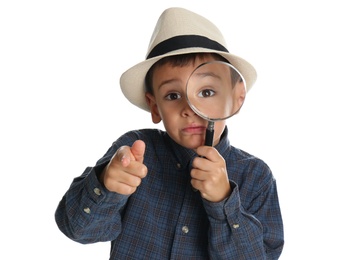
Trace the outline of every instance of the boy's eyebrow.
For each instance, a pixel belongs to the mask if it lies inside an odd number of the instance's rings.
[[[180,80],[176,78],[171,78],[173,79],[169,79],[165,80],[159,84],[158,89],[159,90],[162,86],[176,82],[180,82]]]
[[[200,73],[195,73],[196,76],[201,77],[205,77],[209,76],[219,79],[221,79],[221,75],[220,77],[219,75],[212,72],[198,72]]]

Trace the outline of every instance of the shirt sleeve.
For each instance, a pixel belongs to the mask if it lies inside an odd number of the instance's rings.
[[[281,215],[277,196],[276,183],[272,178],[267,184],[262,187],[260,191],[255,197],[249,209],[246,211],[241,202],[239,188],[237,184],[230,180],[233,191],[230,197],[218,203],[214,203],[204,200],[204,206],[208,216],[210,224],[209,235],[209,253],[211,259],[278,259],[282,251],[283,245],[283,229]]]
[[[55,213],[56,222],[59,228],[66,236],[75,241],[83,244],[92,243],[103,241],[109,241],[114,239],[120,234],[121,228],[121,212],[128,198],[128,196],[110,192],[98,181],[97,176],[98,171],[102,170],[105,165],[98,165],[94,167],[88,167],[80,177],[75,178],[70,187],[63,197],[58,206]]]

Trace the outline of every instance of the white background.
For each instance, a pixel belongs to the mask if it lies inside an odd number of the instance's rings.
[[[110,243],[81,245],[66,238],[58,229],[53,218],[56,206],[74,178],[82,173],[85,167],[93,165],[106,151],[113,141],[126,130],[149,127],[163,127],[153,125],[149,114],[130,104],[122,95],[118,82],[122,72],[144,59],[151,34],[159,15],[166,7],[181,6],[206,16],[220,28],[228,43],[229,50],[251,62],[258,71],[258,80],[249,94],[241,113],[228,121],[231,141],[234,145],[263,159],[269,164],[277,180],[285,230],[285,246],[281,259],[347,259],[346,246],[346,197],[345,187],[346,163],[345,159],[346,135],[346,28],[347,20],[345,3],[341,0],[317,1],[256,1],[202,1],[76,1],[16,1],[0,2],[0,113],[1,191],[0,224],[2,241],[0,259],[108,259]]]

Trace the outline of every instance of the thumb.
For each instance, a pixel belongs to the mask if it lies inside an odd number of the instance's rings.
[[[135,158],[135,160],[142,163],[144,158],[145,148],[145,144],[142,140],[138,140],[136,141],[135,141],[130,149],[132,154]]]

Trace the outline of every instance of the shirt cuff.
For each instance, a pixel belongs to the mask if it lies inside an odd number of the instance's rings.
[[[231,189],[232,187],[232,192],[230,196],[219,202],[212,202],[205,200],[203,200],[204,205],[206,212],[209,217],[211,217],[216,220],[226,220],[226,219],[235,215],[236,217],[239,207],[240,209],[240,200],[238,186],[235,182],[231,181],[230,180]]]
[[[85,190],[87,194],[88,197],[96,204],[106,203],[107,204],[116,204],[121,202],[127,200],[129,196],[127,195],[117,194],[119,193],[109,191],[104,185],[99,182],[97,173],[98,174],[100,170],[102,171],[105,166],[106,165],[98,165],[90,169],[90,171],[85,180]]]

